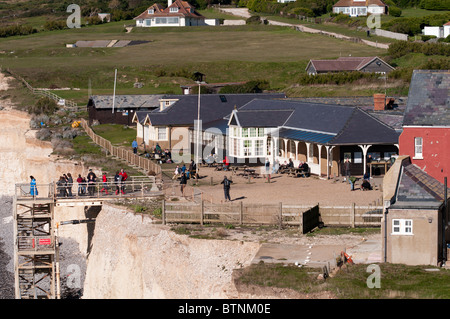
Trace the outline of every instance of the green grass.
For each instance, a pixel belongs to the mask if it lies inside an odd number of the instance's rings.
[[[313,232],[308,233],[306,236],[313,237],[311,236],[324,235],[334,235],[332,236],[347,234],[368,235],[375,234],[379,234],[380,232],[380,228],[362,228],[334,227],[324,227],[320,229],[316,228]]]
[[[307,62],[312,58],[333,58],[343,55],[363,56],[385,54],[384,50],[318,35],[302,33],[285,27],[275,26],[237,26],[170,28],[136,28],[130,33],[123,33],[123,26],[127,21],[123,21],[77,29],[42,32],[27,36],[22,36],[0,39],[0,64],[23,76],[33,87],[46,88],[44,87],[76,88],[80,90],[54,91],[59,96],[69,99],[75,99],[79,104],[86,103],[89,87],[92,94],[113,94],[114,68],[118,68],[118,77],[116,94],[128,94],[181,93],[180,85],[194,82],[181,74],[199,72],[206,74],[206,82],[231,82],[264,79],[269,80],[272,88],[282,90],[291,85],[296,75],[304,73]],[[74,43],[78,40],[93,40],[110,39],[146,40],[150,43],[122,48],[65,48],[66,43]],[[144,84],[143,88],[136,90],[133,86],[136,79]]]
[[[380,268],[380,288],[368,288],[367,281],[371,273],[367,272],[368,265],[364,264],[349,265],[339,271],[334,277],[330,277],[323,281],[317,279],[317,269],[301,268],[279,264],[268,264],[261,263],[236,271],[237,277],[236,282],[240,284],[253,285],[268,287],[289,288],[302,293],[318,293],[327,291],[332,292],[338,299],[389,299],[393,298],[412,299],[450,299],[450,270],[440,269],[436,271],[428,271],[424,269],[437,268],[430,266],[411,266],[396,264],[377,264]]]
[[[116,146],[127,146],[131,147],[131,143],[136,137],[136,127],[128,127],[123,125],[115,124],[101,124],[93,127],[94,132],[100,136],[106,139]]]

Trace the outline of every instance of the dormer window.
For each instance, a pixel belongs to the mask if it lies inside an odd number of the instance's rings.
[[[154,14],[154,9],[153,8],[148,10],[148,14]]]
[[[170,12],[178,12],[178,7],[171,7],[170,10]]]

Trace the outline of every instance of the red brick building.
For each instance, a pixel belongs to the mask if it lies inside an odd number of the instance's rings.
[[[450,101],[449,97],[450,81],[450,71],[446,70],[439,71],[435,70],[415,70],[413,74],[409,90],[408,100],[404,116],[403,125],[403,131],[399,139],[399,155],[409,155],[411,159],[412,164],[415,164],[427,173],[443,184],[445,176],[450,177]]]

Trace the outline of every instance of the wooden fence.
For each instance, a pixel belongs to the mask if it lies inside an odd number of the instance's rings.
[[[112,145],[112,143],[106,139],[94,133],[94,132],[89,126],[85,119],[81,119],[80,123],[88,135],[93,141],[95,143],[105,149],[110,155],[121,159],[127,162],[129,165],[137,167],[151,174],[155,174],[156,176],[161,177],[161,167],[149,159],[139,156],[131,151],[118,147]]]
[[[6,73],[7,72],[22,82],[25,86],[25,87],[29,89],[32,94],[44,96],[48,97],[52,99],[58,103],[61,101],[64,101],[64,108],[70,110],[74,111],[78,111],[80,109],[85,107],[86,106],[79,107],[77,103],[71,100],[63,99],[57,95],[47,90],[33,88],[25,79],[9,70],[10,69],[5,69]]]
[[[376,227],[381,225],[382,207],[362,206],[327,206],[283,205],[282,203],[266,204],[252,204],[240,202],[224,204],[216,204],[207,202],[203,200],[199,203],[183,203],[162,201],[162,219],[163,224],[170,223],[198,223],[202,225],[206,223],[215,223],[241,225],[266,225],[277,226],[280,230],[284,225],[293,226],[298,226],[302,233],[306,233],[318,226],[321,221],[325,226],[370,227]]]

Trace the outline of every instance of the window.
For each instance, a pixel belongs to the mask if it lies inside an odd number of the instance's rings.
[[[177,17],[168,17],[167,19],[167,23],[170,24],[178,24],[179,20],[179,18]]]
[[[264,128],[258,128],[258,137],[263,137],[264,135]]]
[[[392,234],[397,235],[412,235],[413,222],[409,219],[393,219],[392,222]]]
[[[171,7],[170,10],[170,12],[178,12],[178,7]]]
[[[167,19],[165,18],[156,18],[155,21],[156,24],[167,24]]]
[[[244,140],[243,143],[244,143],[243,152],[243,156],[252,156],[252,141],[250,140]]]
[[[154,9],[149,9],[148,12],[148,14],[154,14]]]
[[[242,128],[242,135],[240,136],[244,137],[248,137],[248,128]]]
[[[150,19],[146,19],[145,22],[147,26],[150,26],[151,24],[151,20]]]
[[[257,135],[257,129],[253,128],[249,128],[249,137],[256,137]]]
[[[264,145],[263,140],[255,140],[255,156],[263,156],[263,147]]]
[[[161,141],[167,140],[167,131],[165,127],[159,127],[158,130],[158,140]]]
[[[423,159],[423,142],[422,137],[415,137],[414,142],[415,147],[414,158],[417,159]]]

